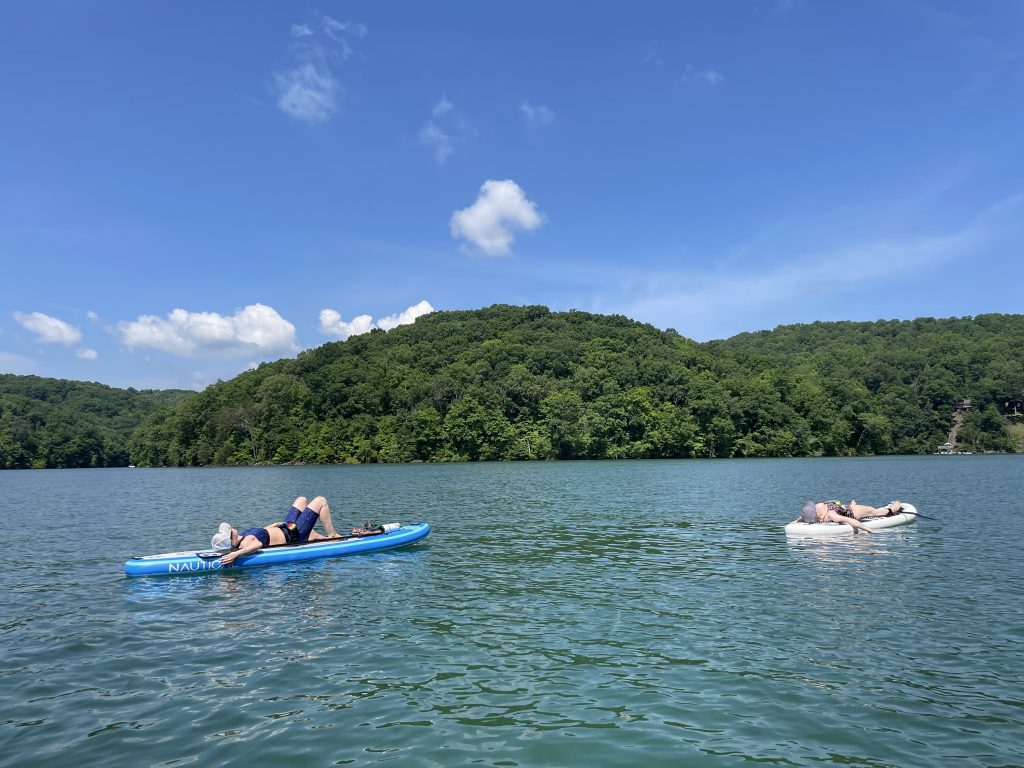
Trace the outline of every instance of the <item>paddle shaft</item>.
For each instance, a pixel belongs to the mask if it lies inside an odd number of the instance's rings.
[[[937,518],[919,513],[920,512],[914,512],[913,515],[920,518],[930,520],[937,520]],[[862,518],[863,520],[867,520],[884,519],[888,515],[878,515]],[[895,514],[901,514],[900,512]],[[911,514],[910,512],[905,514]]]

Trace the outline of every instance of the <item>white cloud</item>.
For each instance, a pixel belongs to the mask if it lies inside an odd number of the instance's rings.
[[[438,103],[433,108],[432,113],[434,116],[439,118],[451,111],[454,107],[453,103],[447,100],[446,96],[442,96]]]
[[[547,125],[553,122],[556,116],[555,111],[544,105],[533,105],[525,101],[520,105],[520,110],[529,123],[537,125]]]
[[[37,335],[37,341],[45,343],[58,343],[69,345],[76,343],[82,338],[79,329],[63,321],[40,312],[24,313],[17,311],[13,313],[14,319],[23,327]]]
[[[348,39],[366,37],[367,28],[364,24],[350,21],[343,22],[322,14],[314,13],[318,23],[314,25],[307,23],[296,23],[291,26],[293,66],[285,71],[274,73],[274,88],[278,107],[293,118],[311,124],[325,123],[337,113],[343,89],[332,66],[356,55]]]
[[[351,336],[367,333],[374,327],[372,317],[366,314],[357,316],[350,323],[342,320],[340,313],[334,309],[326,308],[320,311],[320,329],[323,334],[337,337],[344,340]]]
[[[90,310],[86,312],[86,314],[87,318],[95,322],[98,318],[98,314],[94,311]]]
[[[454,151],[453,141],[451,137],[432,120],[428,120],[421,129],[419,136],[421,143],[433,147],[435,159],[439,164],[443,165]]]
[[[216,355],[247,355],[256,352],[274,352],[297,351],[295,327],[272,308],[261,304],[252,304],[238,310],[231,316],[223,316],[214,312],[190,312],[183,309],[175,309],[165,318],[142,314],[136,321],[121,321],[116,328],[123,343],[130,347],[150,347],[184,357],[196,357]]]
[[[430,111],[432,116],[419,130],[419,142],[433,148],[436,162],[442,166],[453,153],[456,145],[464,142],[474,135],[474,130],[454,107],[456,106],[443,95]]]
[[[88,348],[79,348],[75,353],[77,357],[84,360],[92,361],[97,360],[98,354],[95,350]]]
[[[385,330],[389,330],[400,325],[410,324],[419,317],[434,311],[432,305],[424,300],[398,314],[382,318],[376,324],[370,315],[360,315],[348,322],[344,321],[338,311],[328,308],[321,310],[320,315],[320,329],[322,333],[345,340],[349,337],[366,333],[376,327]]]
[[[482,186],[476,202],[467,208],[454,212],[450,220],[450,231],[453,238],[463,238],[474,244],[484,253],[491,256],[508,255],[517,230],[533,230],[542,226],[545,220],[534,202],[529,200],[522,189],[512,180],[488,180]]]
[[[365,37],[368,31],[365,24],[350,21],[342,22],[335,19],[329,16],[324,15],[321,20],[324,31],[330,38],[338,42],[345,42],[346,35],[353,35],[360,38]],[[344,47],[351,53],[351,49],[347,49],[347,42]]]
[[[684,83],[694,83],[707,85],[713,87],[718,85],[725,81],[724,76],[715,70],[710,68],[701,69],[691,65],[687,65],[681,78]]]
[[[298,120],[312,124],[328,121],[337,110],[337,102],[340,90],[338,82],[327,68],[322,69],[312,62],[307,62],[288,72],[275,74],[275,81],[278,92],[278,105],[280,109]]]
[[[413,323],[420,316],[431,313],[435,310],[430,303],[424,300],[396,315],[393,315],[380,319],[377,324],[381,329],[386,330],[402,325]]]

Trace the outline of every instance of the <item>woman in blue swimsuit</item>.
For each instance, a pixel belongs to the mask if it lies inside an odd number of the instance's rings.
[[[250,554],[264,547],[330,539],[340,537],[333,525],[327,500],[321,495],[307,503],[306,497],[298,497],[286,515],[284,521],[272,523],[264,527],[237,530],[224,522],[211,543],[216,550],[230,546],[233,550],[221,557],[220,564],[226,567],[239,557]],[[322,535],[312,529],[319,519],[322,523],[327,535]]]

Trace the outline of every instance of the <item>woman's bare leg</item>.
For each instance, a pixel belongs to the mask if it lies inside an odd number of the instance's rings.
[[[868,505],[858,504],[851,500],[850,509],[856,519],[860,519],[866,517],[885,516],[889,514],[892,508],[888,506],[879,508],[875,508]],[[899,502],[894,502],[892,507],[899,508]]]
[[[310,540],[318,540],[321,538],[333,538],[337,536],[331,516],[328,501],[322,496],[317,496],[307,507],[317,512],[319,521],[323,524],[324,529],[326,533],[326,537],[322,537],[314,531],[310,531]]]

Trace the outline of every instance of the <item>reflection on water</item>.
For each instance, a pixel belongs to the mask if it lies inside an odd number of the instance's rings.
[[[810,557],[815,562],[846,566],[856,568],[865,563],[871,563],[878,558],[894,557],[904,559],[912,559],[911,555],[917,548],[919,539],[912,524],[894,529],[886,529],[873,535],[869,534],[814,538],[810,537],[802,538],[786,537],[786,542],[795,557]]]
[[[62,473],[12,473],[0,492],[13,498],[37,497],[44,486],[89,544],[77,552],[54,541],[39,542],[32,565],[0,570],[0,638],[5,662],[0,673],[0,766],[93,764],[145,753],[145,764],[372,764],[398,760],[403,765],[735,765],[740,763],[989,766],[1022,764],[1024,609],[1015,542],[1022,526],[1009,500],[1020,498],[1021,461],[1015,457],[978,458],[957,468],[926,459],[542,464]],[[272,509],[300,493],[327,494],[339,525],[374,519],[430,520],[434,531],[424,543],[404,550],[245,571],[167,578],[124,579],[120,565],[141,546],[130,534],[143,530],[146,550],[180,549],[208,527],[208,498],[238,498],[240,510]],[[802,497],[835,496],[910,498],[937,519],[871,535],[816,540],[787,538],[782,531]],[[94,527],[121,531],[114,540],[97,535]],[[111,497],[129,500],[126,508],[109,509]]]

